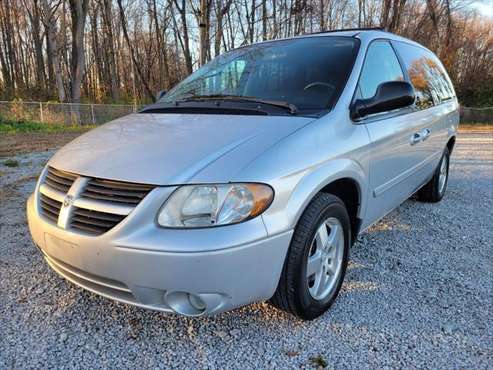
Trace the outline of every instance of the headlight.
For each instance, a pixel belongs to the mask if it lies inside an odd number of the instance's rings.
[[[235,184],[199,185],[183,186],[177,189],[170,197],[159,212],[157,220],[158,224],[164,227],[184,228],[210,227],[238,223],[257,216],[266,210],[272,202],[273,196],[273,189],[267,185],[259,184],[237,183]]]

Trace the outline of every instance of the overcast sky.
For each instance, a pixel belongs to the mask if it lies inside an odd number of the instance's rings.
[[[481,1],[477,1],[472,4],[472,7],[476,9],[482,14],[489,17],[493,18],[493,0],[483,0]]]

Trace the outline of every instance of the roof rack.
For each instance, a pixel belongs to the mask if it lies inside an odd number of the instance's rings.
[[[361,28],[351,28],[341,29],[337,29],[322,31],[315,32],[311,33],[307,33],[306,35],[318,34],[327,33],[339,32],[352,31],[386,31],[386,28],[384,27],[365,27]]]

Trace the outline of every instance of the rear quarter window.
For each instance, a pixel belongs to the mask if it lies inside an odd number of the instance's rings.
[[[402,42],[396,42],[395,44],[398,52],[402,59],[416,94],[416,106],[420,109],[424,109],[448,100],[454,96],[454,91],[441,64],[435,55],[423,48]]]

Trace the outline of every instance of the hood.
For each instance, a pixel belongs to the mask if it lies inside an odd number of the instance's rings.
[[[124,181],[162,185],[209,182],[229,182],[232,177],[264,151],[286,136],[310,122],[314,118],[277,116],[259,116],[137,113],[123,117],[84,134],[60,149],[48,163],[59,169],[87,176]]]

